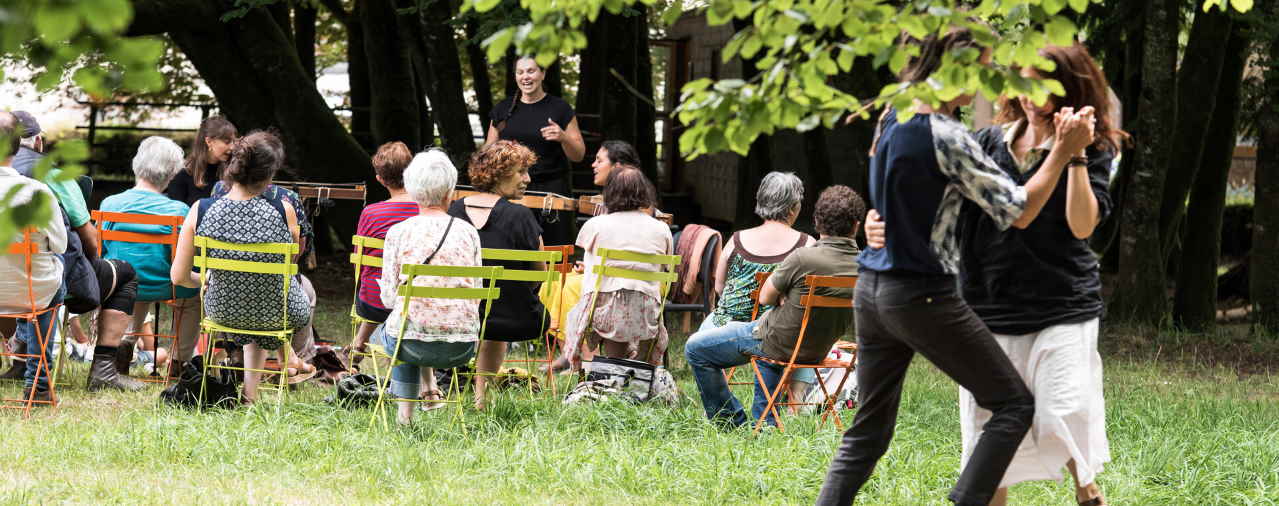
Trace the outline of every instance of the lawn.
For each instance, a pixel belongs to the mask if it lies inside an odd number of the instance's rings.
[[[83,390],[84,364],[72,364],[68,374],[76,384],[61,390],[63,403],[57,411],[42,409],[25,421],[12,412],[0,413],[0,503],[271,503],[596,504],[812,504],[839,436],[831,427],[816,428],[814,416],[788,417],[787,432],[720,431],[704,421],[690,374],[680,354],[683,338],[677,337],[670,357],[684,397],[677,406],[607,404],[564,406],[547,393],[531,398],[525,389],[504,392],[488,412],[466,411],[459,426],[446,409],[420,415],[409,429],[370,428],[370,409],[348,410],[324,404],[328,389],[310,385],[290,394],[280,408],[268,401],[249,409],[196,413],[158,404],[158,386],[137,394],[88,394]],[[1108,428],[1114,459],[1099,480],[1112,505],[1226,504],[1279,504],[1279,382],[1271,373],[1241,374],[1234,368],[1171,359],[1166,352],[1161,358],[1127,352],[1106,361]],[[930,365],[920,360],[910,372],[894,443],[860,497],[862,504],[941,504],[956,476],[960,451],[956,387]],[[1012,490],[1011,504],[1071,504],[1072,488],[1068,481],[1023,484]],[[326,337],[340,333],[345,309],[339,297],[323,297],[319,327]],[[0,384],[0,394],[16,395],[17,385]],[[750,395],[740,386],[739,399]]]

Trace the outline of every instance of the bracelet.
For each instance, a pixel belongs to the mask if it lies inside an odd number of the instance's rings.
[[[1067,167],[1075,166],[1077,165],[1086,167],[1088,164],[1088,159],[1085,157],[1081,157],[1077,156],[1071,158],[1067,164]]]

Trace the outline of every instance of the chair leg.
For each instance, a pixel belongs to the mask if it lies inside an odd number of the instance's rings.
[[[212,366],[213,344],[214,338],[208,333],[202,331],[205,348],[203,355],[203,359],[204,367],[201,376],[201,384],[200,393],[197,402],[198,409],[203,410],[204,399],[206,399],[207,381]]]

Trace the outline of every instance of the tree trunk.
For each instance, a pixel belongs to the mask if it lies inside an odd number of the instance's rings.
[[[1225,53],[1221,49],[1231,34],[1232,23],[1230,15],[1217,9],[1211,9],[1207,12],[1196,12],[1188,43],[1183,54],[1177,79],[1177,121],[1171,146],[1172,152],[1159,213],[1160,231],[1164,258],[1169,258],[1175,242],[1181,235],[1176,231],[1186,210],[1186,200],[1199,168],[1204,155],[1206,137],[1213,135],[1211,129],[1206,136],[1203,127],[1213,120],[1215,103],[1229,104],[1220,100],[1203,100],[1217,95],[1219,87],[1233,86],[1221,77]]]
[[[350,129],[353,136],[366,151],[374,152],[376,148],[372,132],[371,112],[372,92],[364,40],[364,24],[360,21],[364,3],[357,2],[347,24],[348,38],[347,53],[348,57],[349,103],[351,110],[351,120]]]
[[[318,12],[314,7],[304,3],[299,3],[295,6],[293,15],[294,37],[294,43],[297,54],[305,72],[314,80],[317,75],[315,52],[316,36],[316,25]]]
[[[558,59],[546,69],[543,84],[543,88],[545,92],[551,95],[564,98],[564,90],[562,72],[562,61]]]
[[[1144,2],[1133,2],[1126,16],[1133,20],[1122,28],[1123,32],[1121,43],[1111,49],[1107,67],[1107,72],[1120,77],[1112,82],[1122,103],[1122,120],[1124,129],[1132,132],[1138,120],[1138,107],[1141,95],[1144,58],[1145,31]],[[1116,239],[1122,236],[1122,218],[1127,199],[1126,194],[1133,170],[1141,154],[1135,149],[1125,149],[1123,153],[1119,169],[1109,190],[1114,207],[1108,217],[1099,225],[1090,242],[1093,249],[1101,253],[1101,270],[1106,273],[1115,273],[1119,272],[1120,242]]]
[[[1206,133],[1202,159],[1190,197],[1190,210],[1185,217],[1185,240],[1181,246],[1181,259],[1174,305],[1173,320],[1179,325],[1190,330],[1201,331],[1211,328],[1216,323],[1217,274],[1221,245],[1222,214],[1225,206],[1227,182],[1236,142],[1236,135],[1240,106],[1241,83],[1248,51],[1248,41],[1238,26],[1230,30],[1220,75],[1220,84],[1215,87],[1215,106],[1204,104],[1215,111],[1205,130],[1202,123],[1195,130]]]
[[[642,10],[636,21],[636,37],[631,47],[636,54],[634,78],[632,82],[639,94],[649,100],[635,99],[637,129],[635,143],[643,167],[652,174],[653,182],[661,189],[659,181],[664,174],[670,182],[669,168],[658,173],[657,144],[656,136],[657,114],[656,104],[661,100],[654,95],[653,73],[648,14],[646,10]]]
[[[1253,313],[1254,335],[1279,336],[1279,252],[1279,213],[1279,35],[1271,34],[1268,43],[1269,61],[1265,73],[1266,102],[1261,105],[1261,113],[1257,115],[1258,121],[1257,160],[1255,172],[1255,187],[1252,252],[1250,270],[1250,298],[1254,308]],[[1279,2],[1271,1],[1271,15],[1279,15]]]
[[[489,63],[484,49],[480,47],[477,40],[478,34],[478,22],[472,17],[466,24],[466,33],[469,40],[466,45],[466,50],[473,81],[473,86],[477,104],[477,111],[482,135],[487,135],[490,114],[494,101],[492,89],[492,82],[489,75]]]
[[[439,134],[445,151],[458,163],[468,159],[476,147],[475,134],[471,127],[463,91],[464,86],[460,58],[453,28],[449,23],[456,11],[456,5],[446,0],[436,0],[424,7],[417,18],[422,34],[422,49],[433,79],[427,82],[425,88],[430,100],[433,118],[439,128]]]
[[[1167,307],[1164,264],[1150,260],[1163,258],[1160,238],[1158,209],[1162,196],[1172,140],[1166,126],[1176,124],[1176,105],[1173,99],[1177,89],[1175,70],[1177,55],[1178,12],[1179,4],[1176,0],[1147,0],[1145,14],[1145,46],[1139,114],[1135,127],[1138,157],[1126,195],[1122,218],[1123,234],[1120,238],[1119,272],[1112,310],[1117,317],[1140,323],[1157,324],[1165,317]]]
[[[397,16],[395,6],[388,2],[369,2],[361,8],[366,55],[371,89],[376,91],[371,98],[371,129],[374,143],[378,145],[392,141],[404,141],[414,152],[421,148],[422,130],[418,94],[413,73],[413,63],[410,57],[409,42],[405,40],[401,31],[397,29]]]

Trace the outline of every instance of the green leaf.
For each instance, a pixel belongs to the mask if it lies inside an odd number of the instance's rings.
[[[60,44],[65,42],[80,29],[80,18],[73,9],[56,6],[42,6],[36,10],[34,17],[35,27],[41,38],[47,43]]]
[[[1066,0],[1043,0],[1041,5],[1045,12],[1050,15],[1055,15],[1063,9],[1066,5]]]
[[[507,50],[511,43],[515,32],[514,28],[509,27],[500,30],[484,40],[481,45],[487,49],[486,54],[489,61],[499,61],[504,57]]]
[[[1055,16],[1045,25],[1045,30],[1049,40],[1053,44],[1059,46],[1069,46],[1073,44],[1077,28],[1074,23],[1065,17],[1061,16]]]
[[[1083,13],[1086,11],[1089,1],[1090,0],[1069,0],[1069,3],[1072,9],[1079,13]]]
[[[898,49],[893,51],[893,53],[889,62],[889,68],[893,74],[899,74],[909,62],[910,54],[903,50]]]
[[[467,3],[473,4],[475,10],[479,12],[486,12],[491,10],[501,3],[501,0],[475,0]]]
[[[1061,83],[1054,79],[1045,79],[1040,82],[1048,91],[1054,95],[1063,97],[1066,95],[1066,91]]]
[[[131,4],[126,0],[92,0],[76,3],[86,23],[95,33],[104,34],[121,31],[127,27],[133,13]]]
[[[1252,9],[1254,3],[1253,0],[1231,0],[1231,6],[1235,8],[1238,12],[1245,13]]]

